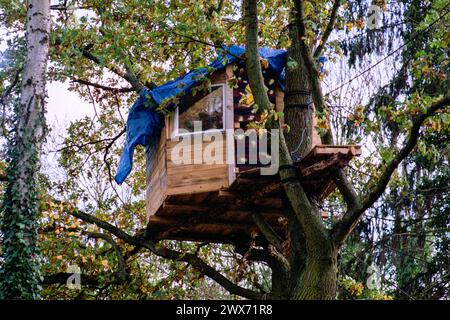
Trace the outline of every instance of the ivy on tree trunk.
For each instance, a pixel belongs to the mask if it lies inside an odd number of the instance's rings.
[[[28,3],[26,36],[27,48],[26,60],[22,77],[20,102],[15,107],[16,122],[14,132],[14,137],[10,143],[8,149],[7,185],[3,205],[3,217],[1,225],[1,230],[4,240],[3,262],[0,279],[0,297],[4,299],[38,299],[40,295],[39,253],[37,247],[37,227],[38,205],[37,175],[40,167],[40,156],[47,131],[45,117],[45,99],[46,95],[45,86],[46,81],[45,77],[48,55],[50,31],[50,0],[30,0]]]

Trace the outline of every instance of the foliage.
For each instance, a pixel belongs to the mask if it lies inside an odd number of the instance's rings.
[[[24,225],[32,229],[38,226],[44,279],[43,297],[53,299],[137,299],[230,298],[228,293],[192,266],[161,258],[144,250],[139,250],[93,225],[74,218],[71,212],[80,210],[107,221],[130,234],[140,233],[145,227],[145,156],[143,148],[138,150],[133,171],[123,187],[115,185],[112,179],[121,149],[126,113],[137,94],[129,75],[134,75],[147,87],[159,85],[207,62],[214,58],[221,44],[244,43],[244,25],[241,18],[241,2],[232,0],[164,1],[60,0],[53,7],[54,15],[49,80],[69,82],[71,89],[97,109],[95,117],[81,119],[68,125],[63,140],[50,141],[46,148],[58,154],[58,172],[40,176],[38,194],[29,196],[40,198],[39,226]],[[442,15],[447,1],[375,1],[382,9],[382,29],[368,30],[366,24],[367,10],[372,1],[343,1],[333,32],[323,54],[328,59],[322,80],[328,107],[317,114],[319,130],[324,134],[331,124],[339,144],[363,144],[365,151],[362,158],[354,160],[347,172],[355,188],[363,193],[368,192],[403,142],[414,118],[441,95],[448,93],[449,53],[448,14],[428,31],[427,27]],[[417,148],[396,171],[383,196],[366,214],[340,254],[338,273],[341,299],[448,298],[450,256],[448,187],[450,176],[448,164],[449,118],[447,109],[426,120]],[[167,247],[197,254],[227,277],[247,288],[271,291],[270,269],[267,265],[248,261],[230,246],[167,241]],[[21,32],[26,11],[25,1],[0,1],[0,25],[8,30],[8,59],[3,59],[0,71],[0,92],[1,96],[23,64],[23,40]],[[259,1],[260,45],[286,49],[291,43],[287,28],[293,3],[289,1],[264,1]],[[305,1],[306,42],[317,45],[328,20],[332,1]],[[330,227],[341,218],[346,206],[341,195],[336,191],[320,208],[331,213],[326,225]],[[366,270],[374,262],[381,268],[382,289],[378,291],[366,288]],[[82,290],[70,290],[65,286],[70,265],[80,266],[82,276]],[[5,105],[3,138],[9,137],[14,94],[2,100]],[[403,44],[407,44],[375,68],[370,67]],[[339,90],[335,90],[356,75],[360,75]],[[3,236],[2,250],[8,242],[6,232]],[[295,68],[297,61],[289,60],[288,67]],[[263,118],[283,116],[275,112]],[[3,230],[10,230],[5,219]],[[125,269],[121,263],[121,254],[125,261]]]

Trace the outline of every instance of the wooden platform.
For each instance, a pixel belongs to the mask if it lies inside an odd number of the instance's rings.
[[[213,191],[184,194],[168,195],[154,215],[150,216],[148,226],[148,233],[156,240],[170,239],[175,240],[205,241],[223,243],[247,243],[253,240],[257,242],[263,241],[258,229],[253,220],[252,210],[257,209],[268,223],[282,236],[285,231],[286,220],[283,216],[289,205],[281,186],[278,175],[268,176],[261,176],[258,168],[252,168],[237,174],[236,179],[230,187]],[[332,168],[345,167],[353,157],[361,154],[360,146],[331,146],[319,145],[314,147],[309,154],[295,165],[298,169],[305,191],[311,196],[320,199],[324,199],[334,190],[335,186],[330,175]]]

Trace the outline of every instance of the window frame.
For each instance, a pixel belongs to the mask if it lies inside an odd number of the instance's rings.
[[[220,129],[209,129],[200,131],[196,131],[187,133],[179,133],[179,106],[175,109],[173,118],[172,123],[172,127],[173,129],[171,135],[173,137],[187,136],[189,135],[202,134],[206,132],[224,132],[226,129],[226,95],[227,97],[226,90],[226,83],[217,83],[215,84],[211,84],[210,88],[218,87],[222,87],[222,119],[223,127]]]

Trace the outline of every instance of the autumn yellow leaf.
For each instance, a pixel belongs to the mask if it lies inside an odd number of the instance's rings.
[[[261,65],[264,69],[268,69],[269,65],[269,64],[268,60],[264,59],[261,59]]]

